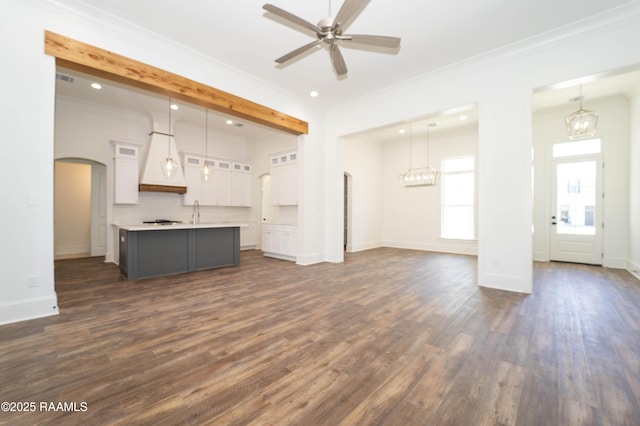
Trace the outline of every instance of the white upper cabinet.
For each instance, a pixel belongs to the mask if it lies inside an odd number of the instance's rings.
[[[115,178],[114,189],[114,204],[138,204],[139,167],[140,147],[141,145],[118,141],[112,141],[115,150],[114,163],[114,174]]]
[[[193,205],[195,201],[202,203],[202,197],[203,183],[201,179],[201,167],[202,169],[204,159],[200,157],[183,153],[183,168],[187,187],[187,191],[184,195],[183,202],[184,205]]]
[[[231,162],[222,160],[213,160],[215,164],[214,163],[212,178],[205,186],[205,192],[203,196],[204,205],[225,206],[231,206]]]
[[[298,172],[297,151],[288,152],[276,155],[270,156],[271,186],[271,204],[276,205],[298,205]]]
[[[187,185],[187,191],[183,200],[183,205],[193,205],[196,199],[201,206],[232,206],[251,207],[251,178],[252,166],[247,163],[236,163],[231,161],[213,158],[209,158],[207,162],[212,169],[211,180],[204,182],[201,178],[201,169],[205,163],[204,157],[188,154],[183,154],[183,163]]]
[[[231,182],[231,205],[243,207],[248,207],[252,205],[252,192],[251,190],[252,168],[251,164],[234,162],[232,165]]]

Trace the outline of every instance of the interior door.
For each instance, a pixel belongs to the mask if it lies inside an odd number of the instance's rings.
[[[601,265],[603,256],[602,247],[603,220],[602,211],[602,161],[600,156],[581,156],[554,160],[551,198],[550,255],[550,260]]]

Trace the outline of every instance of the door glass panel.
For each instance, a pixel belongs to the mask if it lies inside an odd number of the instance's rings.
[[[596,231],[595,226],[596,220],[595,216],[596,194],[596,160],[557,164],[557,190],[556,233],[561,234],[588,235],[595,235]]]

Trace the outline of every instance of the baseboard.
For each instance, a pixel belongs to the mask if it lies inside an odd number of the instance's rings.
[[[91,247],[82,245],[78,245],[76,246],[69,246],[55,247],[55,258],[59,258],[61,256],[66,256],[70,255],[70,256],[87,253],[86,257],[90,257]]]
[[[90,253],[88,252],[82,252],[80,253],[68,253],[56,254],[55,256],[55,260],[62,260],[71,259],[86,258],[91,257]]]
[[[627,260],[622,258],[606,258],[606,256],[603,262],[603,266],[605,267],[617,269],[626,269],[627,267]]]
[[[53,295],[34,298],[17,300],[0,304],[0,325],[49,316],[58,314],[57,296],[54,293]]]
[[[534,251],[533,254],[533,261],[540,262],[549,262],[549,257],[547,253],[543,251]]]
[[[295,256],[280,254],[278,253],[264,252],[264,256],[269,257],[290,261],[296,262],[297,257]]]
[[[325,261],[324,256],[322,253],[314,253],[316,254],[312,254],[298,255],[296,258],[296,263],[299,265],[305,266],[324,262]]]
[[[484,277],[479,277],[478,285],[482,287],[527,294],[532,294],[531,282],[530,284],[524,277],[505,274],[499,274],[491,273],[493,274],[488,274]]]
[[[381,247],[383,246],[383,243],[379,241],[376,241],[372,242],[363,243],[355,244],[348,244],[346,248],[348,252],[356,252],[368,250]]]
[[[640,280],[640,264],[637,263],[630,260],[627,260],[627,265],[626,269],[633,275]]]
[[[383,245],[385,247],[416,250],[429,251],[444,253],[468,255],[477,256],[477,245],[472,243],[460,245],[446,244],[428,244],[407,242],[385,241]]]

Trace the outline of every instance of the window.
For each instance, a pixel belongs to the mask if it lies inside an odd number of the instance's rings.
[[[467,157],[446,158],[442,160],[442,206],[441,237],[453,239],[474,239],[475,233],[474,227],[475,209],[475,160],[473,156],[465,156]]]
[[[554,143],[552,148],[553,152],[552,153],[554,158],[592,154],[597,154],[601,152],[601,139],[590,139],[588,140],[569,142]]]

